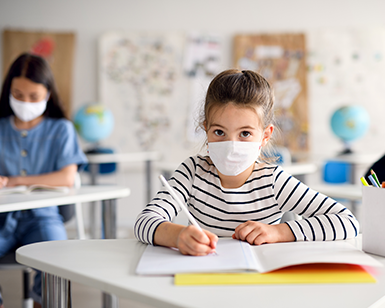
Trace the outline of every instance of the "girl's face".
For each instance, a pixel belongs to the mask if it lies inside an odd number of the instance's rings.
[[[39,102],[45,99],[47,95],[48,91],[46,87],[42,84],[34,82],[27,78],[23,77],[16,77],[12,79],[11,87],[10,91],[14,98],[20,101],[27,102]]]
[[[206,128],[207,138],[208,142],[233,141],[258,142],[262,142],[262,146],[266,145],[272,134],[274,126],[270,125],[264,130],[263,126],[256,111],[250,108],[238,107],[232,104],[229,104],[224,107],[217,107],[212,109],[211,114],[208,118],[209,119],[205,126]]]

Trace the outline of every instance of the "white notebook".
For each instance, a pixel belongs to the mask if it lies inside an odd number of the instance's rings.
[[[63,186],[54,186],[39,184],[34,184],[36,185],[26,186],[22,186],[24,185],[12,187],[6,187],[0,188],[0,195],[7,194],[25,194],[30,193],[34,191],[48,191],[63,192],[67,192],[69,191],[69,187]]]
[[[137,266],[136,273],[140,275],[171,275],[179,273],[235,272],[254,271],[262,273],[293,265],[313,263],[339,263],[354,264],[370,266],[383,266],[381,263],[348,242],[343,241],[309,242],[295,242],[268,244],[257,246],[249,245],[248,243],[228,238],[220,238],[218,242],[216,250],[217,254],[199,257],[182,255],[178,250],[165,247],[148,245],[145,250]]]

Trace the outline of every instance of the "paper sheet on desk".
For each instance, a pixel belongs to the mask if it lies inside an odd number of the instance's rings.
[[[382,264],[367,254],[363,252],[351,244],[344,241],[324,242],[298,242],[267,244],[258,246],[252,246],[245,242],[234,240],[230,238],[220,238],[217,244],[217,255],[212,255],[200,257],[188,256],[184,256],[178,251],[173,249],[157,246],[147,246],[141,258],[137,267],[136,273],[143,275],[171,275],[181,273],[202,273],[256,271],[262,273],[271,271],[293,265],[315,263],[332,263],[351,264],[371,266],[383,266]]]
[[[178,250],[159,246],[147,246],[144,253],[141,258],[136,270],[136,273],[140,275],[172,275],[178,273],[195,272],[230,271],[255,270],[253,257],[247,243],[231,239],[221,239],[218,243],[216,249],[217,254],[199,257],[182,255]]]

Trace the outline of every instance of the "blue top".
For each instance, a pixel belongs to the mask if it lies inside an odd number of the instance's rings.
[[[71,164],[77,164],[79,167],[88,162],[78,143],[77,136],[72,123],[65,119],[44,118],[38,125],[29,130],[19,130],[15,127],[13,117],[9,117],[0,119],[0,175],[4,176],[37,175],[57,171]]]
[[[44,118],[38,125],[28,130],[20,130],[15,127],[13,115],[9,117],[0,119],[0,175],[5,176],[36,175],[57,171],[71,164],[76,164],[81,169],[87,162],[86,156],[82,151],[79,145],[76,132],[72,123],[65,119]]]

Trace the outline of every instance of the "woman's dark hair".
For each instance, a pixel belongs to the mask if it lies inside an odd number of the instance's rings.
[[[209,120],[212,115],[212,111],[218,107],[223,107],[232,104],[238,107],[249,108],[257,112],[261,123],[262,129],[264,129],[275,122],[274,115],[274,95],[273,90],[268,82],[262,75],[250,70],[245,70],[241,71],[236,69],[229,69],[218,74],[211,82],[208,88],[203,109],[200,118],[199,127],[205,130],[205,125],[208,130]],[[270,141],[262,152],[261,157],[263,161],[274,161],[272,145]]]
[[[55,84],[53,75],[48,63],[41,57],[27,53],[23,53],[12,64],[5,78],[2,89],[0,100],[0,119],[14,114],[10,106],[9,98],[12,81],[14,77],[24,77],[36,83],[44,85],[50,94],[46,109],[43,115],[47,117],[56,118],[65,118],[64,110],[58,95],[58,92]]]

